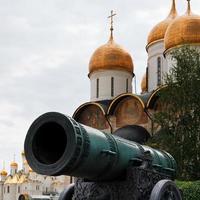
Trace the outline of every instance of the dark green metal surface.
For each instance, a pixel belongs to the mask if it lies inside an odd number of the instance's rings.
[[[143,146],[134,142],[126,140],[116,136],[102,132],[93,128],[82,125],[71,118],[59,113],[51,112],[52,113],[47,113],[41,116],[33,122],[27,134],[25,142],[25,154],[30,167],[35,171],[42,174],[51,175],[70,175],[72,176],[86,178],[90,180],[113,180],[123,174],[132,162],[132,165],[136,164],[143,159],[145,152],[151,152],[153,168],[157,171],[163,173],[172,177],[175,173],[176,167],[176,163],[172,156],[165,152],[156,150],[146,146]]]

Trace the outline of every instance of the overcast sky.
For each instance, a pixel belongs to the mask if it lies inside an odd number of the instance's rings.
[[[131,55],[134,61],[134,65],[138,88],[140,88],[140,81],[145,71],[147,56],[145,49],[148,34],[152,27],[167,16],[171,5],[171,0],[64,0],[0,0],[0,107],[0,169],[3,165],[3,160],[9,170],[9,164],[13,159],[13,155],[16,154],[16,161],[21,162],[21,152],[23,148],[24,139],[28,128],[34,119],[45,112],[52,111],[62,112],[71,115],[79,105],[89,100],[90,95],[89,80],[87,76],[88,72],[88,63],[92,54],[97,47],[107,42],[109,35],[109,22],[107,17],[112,9],[117,13],[114,22],[114,38],[116,42],[124,47]],[[187,0],[177,0],[177,9],[181,15],[186,11]],[[200,0],[191,0],[193,11],[198,14],[200,13]]]

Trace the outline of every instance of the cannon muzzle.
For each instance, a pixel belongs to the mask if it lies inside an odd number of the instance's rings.
[[[145,153],[147,152],[151,155],[152,161],[152,169],[165,174],[172,178],[175,175],[176,163],[172,156],[165,152],[152,149],[152,148],[127,140],[121,138],[98,130],[90,127],[85,126],[77,122],[73,119],[60,113],[50,112],[42,115],[34,121],[28,131],[25,141],[25,156],[31,168],[36,172],[41,174],[54,176],[61,175],[67,175],[84,178],[95,181],[100,180],[114,180],[123,174],[130,165],[138,165],[142,164]]]

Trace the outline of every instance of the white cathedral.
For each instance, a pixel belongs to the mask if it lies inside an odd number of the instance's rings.
[[[172,63],[170,54],[173,50],[186,45],[200,49],[200,16],[192,13],[191,9],[190,0],[188,2],[186,13],[180,16],[177,13],[175,0],[172,0],[172,6],[167,18],[156,25],[151,31],[148,36],[146,48],[148,56],[146,72],[141,83],[142,94],[138,95],[133,93],[132,88],[132,80],[135,76],[134,71],[134,65],[130,54],[114,41],[113,32],[113,26],[111,26],[111,34],[107,43],[98,48],[93,54],[89,63],[89,72],[88,76],[90,80],[91,92],[90,97],[90,101],[83,104],[77,108],[72,117],[80,123],[111,133],[120,128],[127,125],[140,125],[144,127],[152,134],[155,129],[154,124],[150,116],[154,112],[158,109],[157,102],[158,101],[157,94],[164,83],[164,74],[168,72],[172,66]],[[58,177],[50,177],[37,174],[30,169],[23,154],[23,169],[18,171],[18,166],[16,162],[11,163],[11,170],[9,176],[5,170],[1,170],[0,195],[0,200],[17,200],[20,194],[28,194],[35,195],[60,193],[64,188],[70,182],[69,177],[64,176]]]
[[[83,124],[108,132],[112,133],[119,128],[128,125],[139,125],[144,127],[152,134],[156,132],[157,128],[151,117],[159,108],[159,101],[158,94],[164,83],[164,75],[169,72],[174,63],[172,62],[171,53],[174,50],[186,45],[191,46],[189,47],[200,49],[200,16],[192,13],[190,0],[187,0],[187,8],[185,13],[179,16],[176,9],[176,1],[172,0],[172,5],[168,15],[165,19],[156,25],[150,32],[147,39],[146,50],[148,55],[146,72],[141,83],[141,87],[142,91],[140,95],[132,93],[132,81],[135,75],[134,72],[134,65],[131,55],[123,48],[116,43],[113,36],[113,20],[112,22],[113,12],[111,15],[111,34],[107,43],[96,49],[91,58],[89,64],[89,75],[91,92],[90,97],[90,101],[83,104],[77,108],[73,115],[74,119]]]
[[[58,199],[59,194],[61,193],[70,182],[70,177],[66,176],[62,176],[54,177],[41,175],[34,172],[29,166],[25,158],[25,155],[23,151],[22,154],[22,169],[20,170],[18,169],[18,165],[15,161],[11,162],[10,167],[10,173],[9,175],[5,169],[2,170],[0,174],[1,178],[0,185],[0,200],[18,200],[19,196],[23,194],[24,195],[29,197],[33,197],[33,199],[49,199],[52,197],[51,199],[54,200]]]

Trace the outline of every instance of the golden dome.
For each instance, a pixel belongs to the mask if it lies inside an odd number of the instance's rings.
[[[199,15],[195,15],[191,12],[190,1],[188,0],[188,8],[186,14],[174,20],[172,24],[168,27],[165,37],[165,51],[166,51],[171,48],[181,45],[188,44],[200,44],[200,17]]]
[[[17,163],[13,161],[10,165],[12,167],[18,167],[18,164]]]
[[[32,168],[29,167],[29,173],[33,172]]]
[[[147,78],[146,73],[145,73],[142,79],[141,86],[141,87],[142,92],[140,93],[143,93],[147,92]]]
[[[104,45],[98,48],[93,54],[90,60],[89,65],[89,76],[92,72],[96,71],[101,70],[121,70],[133,73],[133,62],[131,57],[129,53],[122,48],[122,47],[115,43],[112,37],[112,35],[110,39],[105,45]]]
[[[8,174],[6,170],[4,168],[0,173],[1,176],[7,176]]]
[[[173,0],[171,10],[167,18],[156,25],[151,31],[148,37],[147,46],[148,49],[148,46],[154,42],[161,40],[163,40],[168,27],[171,23],[177,16],[177,14],[175,0]]]
[[[24,160],[23,164],[28,164],[27,160]]]

